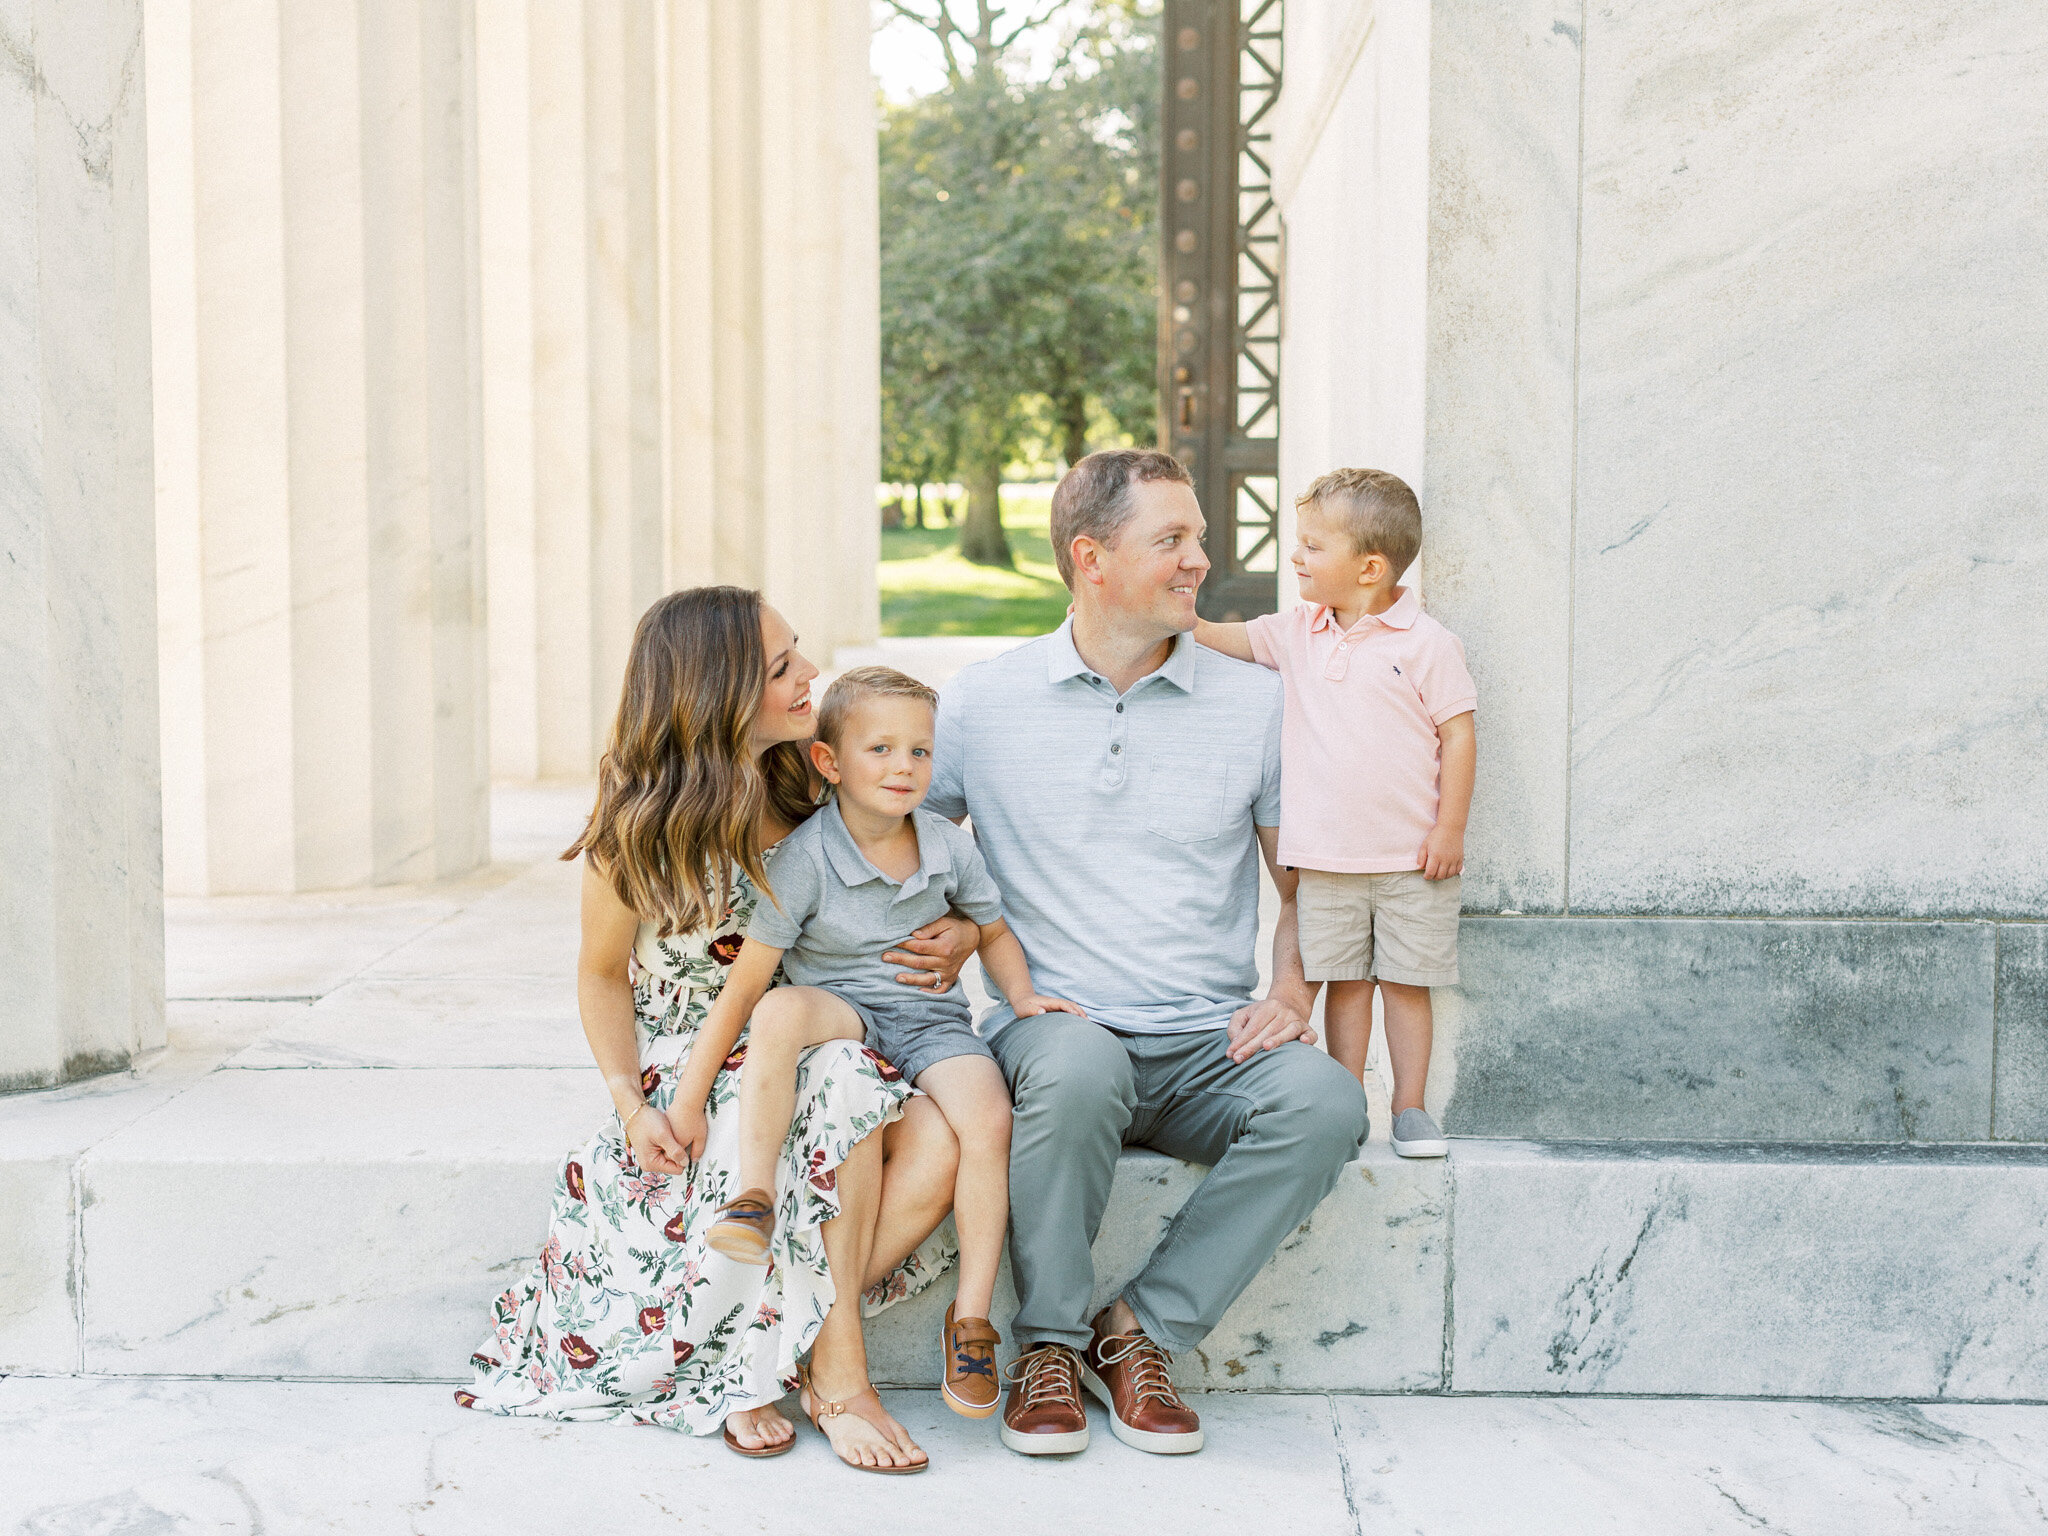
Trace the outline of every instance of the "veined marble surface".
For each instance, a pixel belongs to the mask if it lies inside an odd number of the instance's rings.
[[[2048,739],[2048,626],[2040,621],[2048,570],[2048,285],[2048,10],[2031,0],[1952,6],[1850,6],[1830,0],[1679,0],[1660,6],[1586,9],[1578,466],[1573,589],[1571,903],[1574,912],[2048,916],[2048,803],[2039,774]]]
[[[2048,1147],[1722,1147],[1661,1143],[1453,1143],[1452,1388],[1457,1391],[1746,1395],[2048,1400],[2048,1296],[2038,1279],[2048,1256]]]
[[[820,1536],[957,1532],[969,1510],[975,1530],[1213,1533],[1274,1530],[1304,1536],[1413,1532],[1434,1536],[1730,1536],[1764,1530],[1795,1536],[2001,1536],[2048,1526],[2048,1408],[1893,1405],[1212,1395],[1198,1401],[1209,1443],[1194,1457],[1155,1458],[1120,1445],[1091,1401],[1091,1446],[1077,1457],[1024,1459],[1002,1449],[992,1422],[957,1418],[931,1393],[889,1393],[888,1404],[933,1457],[929,1473],[888,1480],[839,1467],[820,1434],[800,1426],[796,1449],[777,1462],[743,1462],[714,1441],[636,1428],[488,1418],[453,1407],[446,1387],[141,1380],[0,1380],[0,1435],[11,1455],[0,1486],[0,1528],[33,1536],[80,1536],[109,1531],[450,1536],[556,1529],[813,1532]]]
[[[1994,981],[2007,933],[2025,934],[2033,925],[1625,918],[1473,917],[1462,924],[1462,987],[1439,991],[1455,1029],[1447,1123],[1458,1135],[1804,1142],[1863,1141],[1971,1142],[1991,1138],[1996,1060],[2009,1123],[2038,1122],[2048,1079],[2008,1060],[1993,1035],[2039,1038],[2047,1021],[2013,987],[2004,1006],[1994,1009]]]

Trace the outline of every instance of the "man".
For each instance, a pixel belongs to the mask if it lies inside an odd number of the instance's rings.
[[[1171,1387],[1167,1351],[1195,1347],[1282,1241],[1326,1195],[1367,1132],[1361,1085],[1315,1046],[1293,921],[1291,877],[1276,867],[1281,689],[1276,675],[1194,645],[1195,594],[1208,569],[1201,513],[1186,471],[1166,453],[1119,449],[1087,456],[1062,479],[1053,499],[1052,544],[1075,609],[1060,630],[962,672],[941,697],[930,807],[955,819],[968,814],[1039,986],[1088,1010],[1020,1019],[998,1007],[981,1024],[1013,1092],[1011,1259],[1020,1305],[1013,1332],[1022,1349],[1003,1416],[1003,1441],[1021,1454],[1073,1453],[1088,1443],[1082,1380],[1110,1407],[1114,1432],[1133,1447],[1171,1455],[1201,1448],[1200,1420]],[[1135,1279],[1092,1320],[1086,1314],[1094,1278],[1090,1251],[1125,1144],[1212,1166]],[[1272,988],[1253,1002],[1260,854],[1284,893]]]

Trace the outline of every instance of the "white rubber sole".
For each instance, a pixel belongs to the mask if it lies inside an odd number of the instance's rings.
[[[982,1406],[975,1405],[957,1397],[943,1380],[941,1386],[942,1399],[949,1408],[958,1415],[972,1419],[984,1419],[994,1415],[1003,1404],[999,1395],[995,1402]]]
[[[1106,1386],[1094,1372],[1084,1364],[1081,1368],[1082,1379],[1088,1390],[1107,1408],[1112,1433],[1127,1446],[1152,1454],[1167,1455],[1190,1454],[1201,1450],[1204,1442],[1203,1432],[1198,1429],[1190,1434],[1171,1434],[1138,1430],[1124,1423],[1115,1411],[1113,1398]]]
[[[1402,1157],[1419,1159],[1444,1157],[1449,1149],[1447,1139],[1434,1140],[1394,1141],[1390,1144],[1395,1154]]]
[[[1044,1433],[1026,1434],[1013,1431],[1006,1424],[1001,1427],[1000,1438],[1006,1447],[1017,1453],[1029,1456],[1062,1455],[1080,1452],[1087,1447],[1090,1437],[1088,1428],[1064,1434],[1050,1434]]]

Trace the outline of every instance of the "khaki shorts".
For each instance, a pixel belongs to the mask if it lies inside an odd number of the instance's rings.
[[[1429,987],[1458,984],[1457,948],[1461,903],[1461,877],[1429,882],[1419,870],[1382,873],[1341,873],[1302,869],[1298,870],[1297,907],[1300,951],[1309,982],[1375,980]]]

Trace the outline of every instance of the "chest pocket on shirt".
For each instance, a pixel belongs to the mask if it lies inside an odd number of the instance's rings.
[[[1232,772],[1221,764],[1187,765],[1157,776],[1148,789],[1145,824],[1148,831],[1176,842],[1193,843],[1218,837],[1227,825]]]

